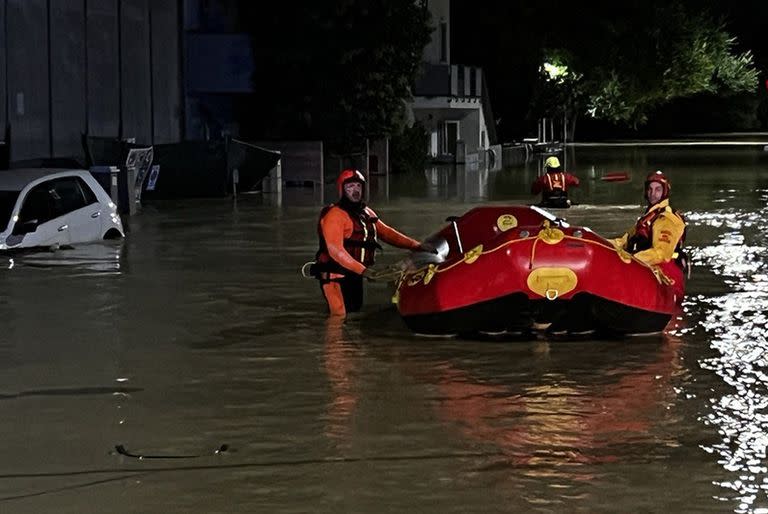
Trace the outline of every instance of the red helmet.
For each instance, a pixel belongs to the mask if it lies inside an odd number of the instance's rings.
[[[656,171],[649,173],[646,178],[644,185],[644,189],[646,192],[648,187],[651,182],[656,182],[662,185],[663,189],[663,194],[661,200],[669,198],[671,187],[670,181],[664,174],[661,170],[656,170]],[[647,199],[647,192],[646,194],[646,201]]]
[[[366,182],[364,175],[359,171],[355,169],[346,169],[341,172],[338,177],[336,181],[337,188],[339,197],[341,197],[343,193],[343,186],[347,183],[354,182],[358,182],[364,185]]]

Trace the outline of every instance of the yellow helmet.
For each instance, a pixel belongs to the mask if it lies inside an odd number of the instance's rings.
[[[552,157],[547,158],[544,164],[545,168],[560,168],[560,162],[558,158],[554,156],[550,156]]]

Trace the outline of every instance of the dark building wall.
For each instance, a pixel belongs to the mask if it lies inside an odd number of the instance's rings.
[[[7,92],[9,103],[9,119],[12,126],[12,134],[11,159],[17,159],[50,154],[51,142],[48,54],[48,17],[47,0],[7,0],[6,23],[7,32],[6,49],[8,62],[7,85]]]
[[[0,37],[7,31],[0,39],[0,135],[7,119],[12,129],[11,160],[74,156],[82,159],[81,132],[108,137],[134,137],[140,143],[166,143],[181,140],[181,105],[179,41],[180,33],[179,13],[183,0],[0,0]]]
[[[51,43],[50,47],[52,154],[58,156],[79,156],[81,152],[81,141],[80,134],[86,131],[86,102],[85,5],[82,0],[56,0],[50,3],[50,33]]]
[[[186,0],[184,4],[185,60],[184,78],[185,96],[185,135],[191,139],[219,138],[225,133],[237,136],[239,132],[237,109],[240,100],[253,91],[252,80],[255,71],[250,36],[242,31],[239,20],[239,0]]]
[[[120,75],[118,9],[118,0],[89,0],[86,6],[87,17],[86,36],[88,77],[87,84],[87,132],[94,135],[118,137],[120,128]]]
[[[8,121],[7,116],[6,105],[7,101],[6,88],[7,77],[5,44],[6,8],[6,2],[0,2],[0,78],[0,105],[0,139],[4,138],[6,122]]]
[[[120,28],[121,60],[121,81],[122,133],[123,137],[135,138],[138,143],[152,142],[152,126],[151,74],[149,40],[149,5],[147,0],[122,0],[120,14],[121,24]]]
[[[152,92],[154,143],[168,143],[180,140],[181,117],[182,109],[181,105],[179,32],[179,12],[177,0],[152,0],[150,4],[151,37],[152,85]],[[158,42],[163,44],[154,44]]]

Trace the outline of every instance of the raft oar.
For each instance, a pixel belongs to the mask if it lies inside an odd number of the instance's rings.
[[[141,460],[148,459],[181,459],[196,458],[220,454],[228,451],[229,448],[227,444],[223,444],[214,450],[212,454],[187,455],[157,454],[155,455],[134,453],[129,451],[121,444],[114,446],[118,454]]]

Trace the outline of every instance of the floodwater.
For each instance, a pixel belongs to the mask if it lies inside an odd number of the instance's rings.
[[[566,166],[583,179],[566,219],[610,236],[625,230],[640,212],[641,183],[647,171],[662,167],[672,179],[674,205],[687,213],[693,270],[683,310],[663,336],[611,341],[481,341],[418,338],[410,334],[391,305],[389,284],[369,283],[365,309],[342,325],[327,323],[318,285],[297,272],[315,251],[319,192],[288,189],[282,201],[253,194],[232,200],[201,200],[151,205],[130,220],[127,240],[47,253],[5,256],[0,261],[0,438],[0,513],[342,512],[768,512],[768,271],[765,230],[768,220],[768,152],[743,148],[571,148]],[[493,173],[443,167],[372,183],[371,203],[385,221],[418,238],[435,231],[445,218],[482,203],[527,203],[537,163]],[[629,182],[601,182],[604,172],[628,171]],[[380,259],[383,264],[397,262],[404,254],[389,247]]]

